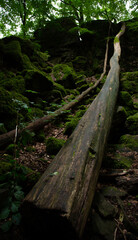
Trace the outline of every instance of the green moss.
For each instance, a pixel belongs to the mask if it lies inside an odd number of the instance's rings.
[[[18,69],[22,69],[23,63],[22,56],[21,47],[19,41],[16,40],[12,41],[4,45],[4,61],[6,65],[7,63],[10,68],[13,67]]]
[[[62,85],[66,88],[68,89],[72,89],[76,87],[75,82],[76,75],[74,69],[66,64],[58,64],[54,66],[53,70],[53,74],[56,79],[56,81]]]
[[[120,81],[121,89],[124,91],[126,91],[130,93],[131,94],[137,93],[138,91],[138,71],[134,72],[129,72],[123,73],[121,78]]]
[[[76,112],[75,117],[76,119],[76,117],[79,118],[77,117],[81,118],[84,114],[86,111],[86,107],[85,109],[81,109]]]
[[[25,82],[23,76],[19,75],[21,74],[16,74],[12,72],[10,72],[6,70],[6,71],[1,72],[0,75],[0,84],[2,88],[3,86],[6,90],[11,91],[17,91],[19,93],[24,93],[25,89]]]
[[[135,110],[133,104],[133,100],[130,94],[126,91],[120,91],[118,100],[118,104],[124,106],[126,110],[127,114],[127,116],[131,115],[135,113]]]
[[[33,70],[28,70],[25,75],[25,78],[26,88],[30,90],[30,89],[38,92],[45,92],[53,89],[53,82],[51,78],[45,73],[39,70],[35,69]]]
[[[5,126],[5,127],[7,130],[11,130],[15,128],[16,124],[17,114],[16,110],[14,106],[14,103],[12,99],[11,93],[6,90],[5,89],[1,87],[0,90],[0,110],[1,122],[3,122]]]
[[[0,163],[0,177],[2,174],[9,173],[7,172],[11,171],[12,167],[12,164],[9,162],[5,160],[1,160]]]
[[[128,168],[127,169],[131,167],[132,163],[132,160],[128,157],[123,156],[120,151],[120,153],[115,153],[117,152],[113,153],[114,155],[115,156],[107,157],[105,158],[103,162],[103,167],[107,168],[116,169],[124,169]]]
[[[6,149],[6,153],[10,155],[14,155],[15,151],[15,149],[16,145],[14,144],[10,144]]]
[[[67,95],[67,92],[65,88],[63,88],[65,87],[60,84],[54,82],[53,85],[54,83],[54,90],[59,91],[61,95],[61,99],[62,97]]]
[[[45,135],[44,130],[43,132],[42,130],[38,132],[35,137],[36,141],[40,142],[44,142],[45,140]]]
[[[63,139],[58,139],[53,137],[49,137],[46,141],[46,150],[48,154],[52,155],[56,155],[64,144],[65,142],[65,140]]]
[[[121,136],[121,137],[119,141],[119,143],[124,145],[132,149],[134,149],[138,148],[138,135],[133,135],[128,134]]]
[[[133,115],[128,117],[126,121],[126,123],[127,129],[128,129],[130,134],[138,134],[138,113],[137,113]]]
[[[33,69],[34,67],[29,58],[27,55],[23,54],[22,58],[23,60],[23,67],[26,69]]]
[[[77,88],[77,89],[80,93],[84,91],[88,88],[89,88],[89,85],[87,84],[86,84],[82,85],[82,86]]]
[[[115,37],[114,42],[114,43],[118,43],[119,42],[119,38],[117,37]]]
[[[27,167],[25,167],[26,171],[27,179],[27,187],[29,185],[30,190],[39,179],[41,175],[39,172],[34,171],[31,169]]]
[[[29,112],[26,114],[25,119],[30,120],[37,120],[35,119],[40,118],[44,116],[44,115],[43,111],[39,108],[31,108]]]
[[[83,56],[78,56],[71,62],[73,63],[73,67],[74,67],[76,71],[80,71],[81,69],[85,69],[87,62],[87,58]]]
[[[71,135],[72,131],[73,132],[77,125],[79,121],[79,118],[73,118],[71,121],[67,122],[66,121],[65,127],[64,134],[69,135],[67,136]]]
[[[119,94],[119,100],[121,104],[122,102],[122,105],[127,106],[133,106],[133,103],[131,95],[126,91],[121,91]]]

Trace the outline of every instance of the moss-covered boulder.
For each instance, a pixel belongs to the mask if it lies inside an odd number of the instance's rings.
[[[23,61],[22,56],[21,47],[19,41],[15,40],[13,41],[12,41],[4,45],[4,56],[3,54],[4,65],[10,68],[22,69],[23,65]]]
[[[75,82],[76,80],[76,75],[74,69],[70,66],[69,66],[66,64],[58,64],[54,66],[53,70],[53,74],[56,80],[56,82],[60,83],[62,85],[67,89],[74,89],[76,86]]]
[[[125,91],[120,91],[119,96],[119,101],[120,105],[125,106],[132,107],[133,109],[133,101],[131,95],[130,96],[129,92]]]
[[[138,113],[137,113],[133,115],[128,117],[126,121],[126,126],[130,134],[135,134],[133,135],[138,134]]]
[[[34,70],[30,70],[26,71],[25,77],[25,81],[26,87],[27,89],[36,91],[42,93],[40,92],[45,92],[53,89],[53,82],[51,78],[45,73],[39,70],[35,69]]]
[[[81,71],[81,70],[86,68],[87,64],[87,58],[83,56],[78,56],[72,61],[74,69],[77,71]]]
[[[5,70],[0,72],[0,83],[1,87],[2,87],[9,91],[15,91],[22,94],[23,93],[25,92],[25,82],[23,77],[20,73],[16,73]]]
[[[65,142],[65,140],[63,139],[58,139],[53,137],[49,137],[46,141],[46,150],[48,154],[52,155],[56,155],[64,144]]]
[[[14,109],[14,104],[10,92],[1,87],[0,90],[0,110],[1,122],[4,123],[6,129],[9,130],[14,129],[16,125],[17,113],[15,107]]]
[[[134,72],[129,72],[123,73],[121,78],[120,81],[120,85],[122,90],[125,91],[130,92],[128,93],[133,94],[138,92],[138,71]]]
[[[131,149],[135,150],[138,149],[138,135],[134,135],[126,134],[122,136],[121,135],[121,139],[120,137],[119,143],[125,146],[130,148]]]

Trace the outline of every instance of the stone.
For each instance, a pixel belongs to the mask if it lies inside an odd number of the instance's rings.
[[[26,87],[27,89],[39,92],[45,92],[53,89],[53,82],[51,78],[50,80],[50,77],[43,72],[37,69],[33,69],[35,70],[30,70],[26,71],[25,78]]]
[[[127,194],[127,192],[121,189],[117,188],[113,186],[107,186],[103,188],[102,188],[101,192],[104,196],[105,197],[125,197]]]
[[[102,236],[104,239],[109,240],[114,240],[114,233],[116,225],[114,220],[109,220],[108,218],[108,220],[104,218],[101,217],[98,213],[94,212],[92,215],[92,226],[93,232],[98,234]]]
[[[103,196],[104,195],[98,192],[96,192],[94,199],[94,204],[98,209],[99,213],[104,217],[111,217],[109,216],[115,217],[115,216],[117,213],[117,209],[111,204],[109,200],[108,200]]]
[[[133,135],[138,134],[138,113],[135,114],[130,116],[129,116],[126,121],[126,126],[129,131],[130,134],[135,134]]]

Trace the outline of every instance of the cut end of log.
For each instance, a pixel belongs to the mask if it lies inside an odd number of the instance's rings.
[[[26,201],[24,201],[23,206],[23,210],[21,207],[22,217],[22,222],[23,228],[25,235],[31,239],[35,240],[36,239],[44,239],[44,238],[48,239],[73,240],[78,240],[77,234],[69,221],[66,217],[66,213],[59,210],[53,210],[37,208],[37,207]]]

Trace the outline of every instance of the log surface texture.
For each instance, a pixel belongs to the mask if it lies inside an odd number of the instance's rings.
[[[125,26],[123,25],[121,30],[116,37],[118,40],[114,41],[114,54],[110,61],[111,68],[109,72],[105,83],[102,89],[80,121],[78,125],[72,134],[43,175],[26,197],[22,206],[23,218],[28,229],[32,227],[35,234],[38,232],[45,234],[49,231],[51,234],[51,240],[54,235],[62,239],[68,239],[72,240],[80,238],[82,236],[87,219],[91,206],[100,169],[105,146],[110,128],[119,88],[119,74],[120,68],[118,63],[121,52],[119,38],[125,32]]]

